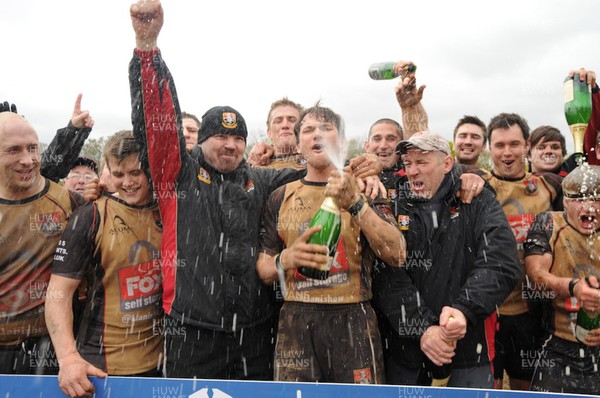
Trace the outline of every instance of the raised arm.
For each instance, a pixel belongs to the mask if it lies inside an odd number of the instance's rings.
[[[407,61],[400,61],[393,66],[403,71],[399,81],[395,88],[396,98],[401,109],[402,113],[403,139],[408,139],[415,133],[428,130],[428,116],[421,102],[423,95],[423,91],[427,86],[423,85],[417,88],[415,72],[409,72],[407,66],[413,62]]]
[[[157,46],[157,40],[163,24],[163,10],[159,0],[141,0],[131,6],[130,13],[136,40],[136,48],[129,66],[129,73],[132,107],[132,120],[134,136],[142,149],[142,161],[144,168],[149,169],[155,191],[174,190],[174,183],[181,169],[184,159],[188,159],[181,121],[181,115],[174,82]],[[159,197],[170,197],[173,195],[159,195]],[[164,201],[159,201],[161,207],[165,205]]]
[[[41,168],[41,174],[52,181],[57,182],[61,179],[66,177],[74,165],[84,145],[92,130],[94,123],[89,111],[81,109],[82,94],[78,94],[74,106],[71,118],[68,124],[65,128],[59,129],[49,146],[42,155]]]

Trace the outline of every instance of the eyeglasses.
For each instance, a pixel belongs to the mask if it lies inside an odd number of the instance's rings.
[[[97,176],[90,174],[83,174],[73,173],[71,174],[70,174],[65,178],[70,179],[76,179],[78,180],[83,179],[87,182],[91,181],[91,180]]]

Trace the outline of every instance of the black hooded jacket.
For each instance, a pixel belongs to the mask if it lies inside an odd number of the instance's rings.
[[[210,166],[199,147],[188,155],[182,132],[180,111],[173,79],[159,51],[136,51],[130,65],[130,82],[132,101],[132,117],[134,136],[142,148],[141,153],[146,155],[142,160],[149,172],[164,226],[161,252],[162,260],[163,307],[167,314],[187,324],[219,331],[230,331],[253,326],[269,319],[274,313],[274,296],[272,288],[262,284],[256,273],[256,265],[261,211],[271,192],[279,186],[303,177],[306,171],[262,169],[249,167],[244,161],[232,172],[222,174]]]

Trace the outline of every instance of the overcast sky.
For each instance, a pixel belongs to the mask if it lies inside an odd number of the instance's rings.
[[[270,103],[284,96],[308,106],[319,100],[345,117],[348,137],[365,137],[371,122],[383,117],[400,118],[399,108],[394,97],[395,81],[372,81],[367,74],[368,66],[374,62],[408,59],[416,63],[418,83],[427,85],[423,102],[429,114],[430,128],[451,140],[454,123],[465,114],[476,114],[485,122],[500,112],[517,112],[526,117],[532,129],[544,123],[558,127],[567,138],[568,151],[572,152],[572,139],[564,118],[562,83],[569,70],[583,66],[600,71],[600,4],[597,0],[561,1],[544,0],[454,1],[258,0],[204,1],[194,0],[162,0],[166,19],[158,44],[175,80],[182,110],[201,116],[210,106],[231,105],[245,117],[252,140],[266,130],[265,122]],[[98,138],[131,127],[128,66],[135,43],[129,15],[130,0],[28,0],[4,1],[0,10],[2,45],[0,99],[17,103],[19,111],[35,125],[42,142],[49,143],[56,129],[68,123],[76,95],[83,92],[83,107],[91,111],[96,123],[91,137]]]

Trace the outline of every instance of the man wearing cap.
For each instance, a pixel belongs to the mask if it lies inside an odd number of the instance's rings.
[[[260,216],[262,208],[272,190],[303,175],[305,171],[261,169],[249,168],[243,159],[247,133],[244,117],[235,109],[228,106],[213,107],[203,115],[197,145],[188,155],[181,127],[181,118],[173,79],[155,44],[164,19],[160,2],[140,2],[131,7],[131,18],[136,37],[136,48],[130,66],[130,82],[132,97],[132,119],[135,137],[147,155],[146,161],[163,220],[162,259],[163,306],[166,314],[164,329],[166,344],[166,371],[168,377],[188,377],[230,379],[272,379],[273,343],[271,331],[274,302],[267,286],[262,285],[256,273]]]
[[[375,298],[387,318],[389,334],[381,336],[390,347],[390,353],[404,353],[402,357],[387,356],[386,361],[386,378],[389,383],[416,384],[428,383],[425,369],[437,379],[442,372],[441,365],[452,364],[449,386],[491,388],[493,384],[491,364],[494,349],[488,337],[494,333],[487,319],[510,292],[519,278],[519,269],[513,236],[502,211],[492,192],[486,189],[469,204],[463,203],[455,196],[461,185],[451,172],[453,161],[447,140],[438,135],[422,132],[399,144],[409,185],[399,193],[400,226],[407,241],[407,259],[403,268],[397,269],[380,264],[374,275],[374,288],[378,293]],[[423,370],[423,361],[428,364]]]
[[[64,186],[71,191],[75,191],[83,195],[85,190],[85,184],[98,176],[98,166],[96,160],[89,157],[80,156],[76,159],[74,167],[69,172],[69,173],[65,179]]]
[[[535,368],[530,390],[538,391],[596,395],[600,389],[598,371],[598,359],[600,355],[600,328],[592,329],[585,338],[576,327],[579,307],[589,314],[600,312],[600,293],[598,280],[600,276],[600,241],[596,237],[600,223],[600,167],[583,164],[571,172],[562,182],[565,212],[547,212],[537,215],[530,229],[524,245],[526,270],[529,278],[541,290],[537,292],[544,300],[544,327],[546,334],[542,352],[537,356],[528,360]]]

